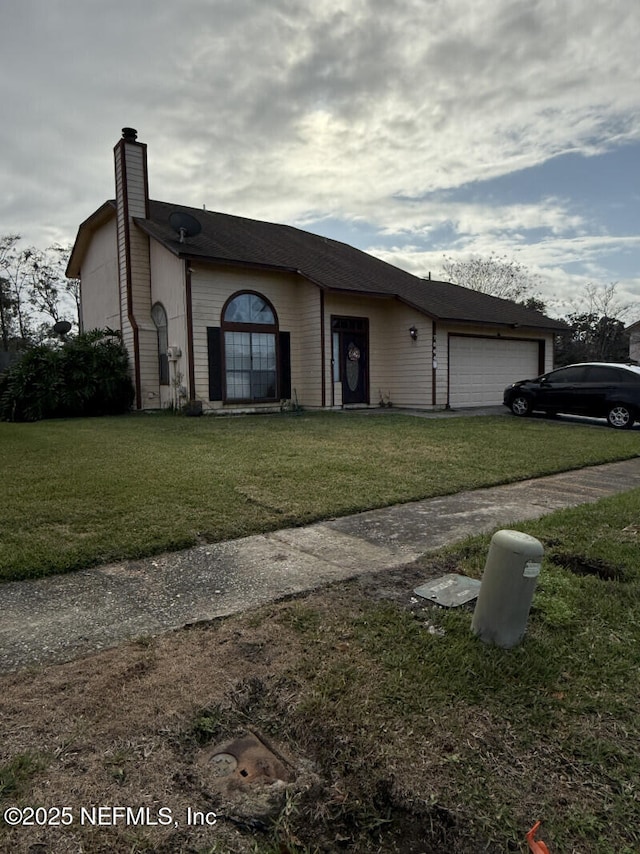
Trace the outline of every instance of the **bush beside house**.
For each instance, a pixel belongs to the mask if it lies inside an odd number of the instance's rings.
[[[21,360],[0,377],[0,419],[7,421],[35,421],[47,418],[70,417],[81,417],[120,414],[129,410],[134,399],[134,390],[129,370],[128,354],[122,343],[120,333],[109,329],[95,329],[64,342],[61,346],[40,345],[29,350]]]

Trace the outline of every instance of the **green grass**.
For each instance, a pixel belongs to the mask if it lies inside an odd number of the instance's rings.
[[[427,604],[413,610],[398,604],[367,601],[356,595],[341,611],[294,602],[277,619],[300,635],[300,660],[283,681],[288,693],[286,720],[273,718],[274,735],[313,755],[323,773],[349,795],[333,825],[359,840],[352,850],[403,851],[402,828],[423,834],[425,850],[469,851],[474,850],[525,851],[524,835],[538,818],[550,851],[592,851],[601,854],[632,854],[640,849],[640,771],[638,705],[640,693],[640,534],[632,531],[640,515],[640,490],[562,512],[517,527],[540,538],[547,549],[524,642],[510,651],[482,644],[470,631],[471,608],[445,609]],[[445,564],[476,576],[486,557],[490,537],[476,537],[435,556],[424,557],[424,571]],[[624,580],[605,580],[596,574],[578,575],[555,562],[558,555],[579,557],[581,565],[601,567],[601,558],[621,569]],[[365,823],[375,816],[389,821],[376,837],[376,848]],[[306,841],[303,823],[311,821],[312,805],[290,832]],[[265,716],[278,701],[270,694],[264,708]],[[291,685],[298,685],[296,701],[291,700]]]
[[[28,787],[33,777],[45,767],[44,757],[32,752],[25,752],[15,756],[8,762],[0,767],[0,802],[13,798],[19,798]]]
[[[638,434],[538,420],[518,421],[502,418],[467,418],[428,420],[397,415],[373,417],[332,413],[226,419],[149,416],[49,421],[27,424],[0,423],[3,495],[0,511],[0,579],[17,579],[67,571],[117,559],[139,557],[192,545],[199,541],[218,541],[382,506],[634,456],[640,451]]]
[[[175,746],[176,763],[169,763],[161,786],[193,786],[194,799],[202,795],[202,784],[188,764],[203,746],[225,740],[233,733],[255,728],[314,774],[289,795],[273,825],[260,832],[221,824],[207,844],[176,838],[175,851],[310,854],[343,850],[364,854],[406,854],[410,852],[526,852],[525,834],[538,818],[543,822],[539,835],[553,852],[592,852],[596,854],[636,854],[640,849],[640,722],[640,488],[598,502],[569,509],[514,526],[542,540],[545,554],[524,641],[511,651],[483,645],[470,631],[473,606],[451,609],[410,601],[415,579],[456,571],[481,576],[491,536],[474,537],[421,559],[417,573],[412,566],[374,578],[337,584],[293,601],[276,603],[230,619],[232,634],[250,646],[253,630],[271,654],[261,668],[243,658],[236,678],[212,704],[180,719],[160,695],[146,732]],[[0,801],[34,803],[50,757],[28,751],[16,754],[0,768]],[[139,759],[127,741],[109,746],[99,770],[127,790],[128,771]],[[91,738],[70,751],[85,791],[100,791],[102,776],[89,783],[81,775],[91,774]],[[217,649],[219,623],[202,629],[202,654],[209,660]],[[112,848],[117,851],[155,850],[152,835]],[[323,426],[324,417],[309,420],[311,434]],[[113,679],[105,673],[98,684],[100,695]],[[610,432],[593,430],[581,435],[613,437]],[[533,424],[529,438],[539,429],[556,425]]]

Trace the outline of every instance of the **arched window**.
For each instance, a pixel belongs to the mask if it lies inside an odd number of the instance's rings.
[[[166,311],[160,302],[153,304],[151,311],[151,316],[156,328],[157,336],[158,358],[160,385],[169,385],[169,366],[167,354],[168,345],[167,318]]]
[[[265,298],[255,292],[241,292],[231,297],[224,307],[222,315],[222,326],[224,346],[226,401],[268,401],[278,399],[277,351],[278,323],[275,311]]]

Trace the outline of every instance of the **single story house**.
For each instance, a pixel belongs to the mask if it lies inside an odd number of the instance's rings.
[[[625,329],[625,330],[629,335],[629,357],[631,361],[640,363],[640,321],[639,320]]]
[[[386,405],[426,409],[500,404],[504,387],[513,380],[536,376],[552,367],[554,334],[563,324],[526,307],[445,282],[422,279],[343,243],[287,226],[155,201],[149,198],[146,146],[138,141],[136,130],[126,127],[115,147],[115,200],[107,201],[80,225],[66,274],[81,281],[81,328],[109,327],[120,330],[130,356],[138,410],[155,409],[186,401],[200,402],[204,411],[232,412],[270,408],[290,399],[310,409]]]

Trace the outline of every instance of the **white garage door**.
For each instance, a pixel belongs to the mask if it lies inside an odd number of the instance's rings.
[[[469,407],[501,404],[505,387],[516,380],[536,377],[539,373],[539,346],[537,341],[521,341],[451,336],[449,340],[449,404],[453,407]]]

